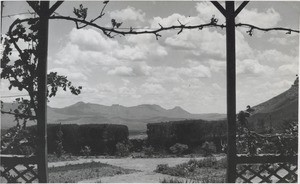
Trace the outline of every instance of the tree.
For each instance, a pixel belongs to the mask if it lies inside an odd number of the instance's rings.
[[[5,111],[1,110],[1,113],[10,114],[14,115],[17,122],[21,119],[23,120],[23,127],[26,127],[26,122],[29,120],[35,120],[38,103],[37,97],[38,93],[38,81],[37,77],[38,69],[37,71],[38,59],[37,55],[38,53],[37,49],[38,47],[39,41],[37,37],[38,33],[39,22],[37,19],[35,20],[28,21],[26,26],[18,22],[15,27],[11,27],[8,32],[6,37],[4,39],[4,50],[1,65],[2,72],[1,73],[1,79],[5,79],[9,81],[9,89],[16,88],[21,91],[26,90],[29,96],[29,99],[20,98],[16,98],[15,102],[18,104],[18,108],[12,111]],[[66,76],[60,75],[55,72],[50,72],[47,76],[47,100],[49,101],[50,98],[55,96],[59,88],[63,89],[65,92],[68,88],[72,94],[76,95],[80,94],[82,88],[81,86],[77,87],[73,86],[71,81],[68,80]],[[16,60],[12,60],[11,57],[13,51],[18,51],[18,57]],[[29,48],[21,48],[18,43],[23,42],[27,44]]]

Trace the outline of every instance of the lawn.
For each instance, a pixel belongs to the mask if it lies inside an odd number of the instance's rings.
[[[90,163],[79,164],[73,165],[68,165],[60,167],[49,168],[49,182],[52,183],[73,183],[88,179],[99,178],[106,176],[111,176],[121,174],[127,174],[135,172],[138,172],[135,170],[125,169],[118,167],[96,162],[92,162]]]

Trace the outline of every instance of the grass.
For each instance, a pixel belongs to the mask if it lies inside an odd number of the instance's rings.
[[[111,176],[121,174],[127,174],[132,173],[137,171],[133,170],[125,169],[119,167],[113,166],[106,164],[96,162],[92,162],[90,163],[79,164],[73,165],[68,165],[60,167],[49,168],[49,182],[52,183],[75,183],[84,180],[91,179],[95,178],[96,179],[107,176]]]
[[[70,154],[64,154],[60,157],[58,157],[54,154],[48,154],[48,162],[54,162],[67,161],[71,161],[78,160],[78,156],[74,156]]]
[[[192,159],[185,163],[180,164],[173,167],[170,167],[166,164],[162,164],[158,165],[155,171],[156,172],[173,176],[186,178],[190,181],[194,181],[198,183],[200,182],[203,183],[224,183],[225,181],[226,168],[227,166],[226,162],[226,158],[225,158],[218,160],[214,157],[209,157],[201,160]],[[169,181],[171,183],[175,182],[173,180],[173,182]]]

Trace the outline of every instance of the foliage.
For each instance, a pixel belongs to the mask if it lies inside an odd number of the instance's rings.
[[[85,146],[80,150],[80,154],[86,156],[87,157],[91,155],[91,148],[89,146]]]
[[[116,155],[119,156],[124,157],[129,155],[130,153],[130,147],[132,147],[128,144],[130,143],[120,142],[116,144]]]
[[[184,144],[177,143],[175,144],[169,148],[172,153],[177,155],[181,155],[186,151],[188,150],[188,145]]]
[[[96,183],[101,182],[99,178],[121,174],[129,174],[135,172],[135,170],[127,169],[123,169],[123,168],[110,165],[104,163],[96,162],[91,162],[89,163],[75,164],[56,167],[50,167],[49,170],[49,183],[74,183],[79,182],[85,180],[89,180],[98,178],[98,180],[93,182]]]
[[[55,142],[56,146],[56,150],[55,153],[58,158],[62,156],[65,152],[63,146],[63,133],[61,128],[61,124],[60,124],[56,134],[57,138]]]
[[[199,160],[193,159],[192,159],[185,163],[179,164],[173,167],[168,166],[168,164],[161,164],[157,165],[157,167],[155,171],[156,172],[173,176],[182,177],[188,178],[193,180],[194,181],[198,181],[211,183],[215,182],[219,183],[221,182],[225,182],[225,177],[223,173],[227,167],[227,163],[225,158],[218,160],[214,157],[210,157]]]
[[[188,161],[189,166],[190,165],[194,165],[199,168],[201,168],[205,167],[218,169],[219,168],[227,168],[227,162],[226,158],[222,158],[218,160],[217,161],[216,157],[207,157],[199,160],[193,159],[192,159]]]
[[[286,122],[285,133],[279,134],[259,134],[255,132],[251,131],[245,127],[238,127],[237,136],[237,152],[241,154],[257,155],[258,154],[270,154],[295,155],[298,151],[298,122]]]
[[[187,180],[185,180],[174,178],[165,178],[161,180],[160,179],[160,183],[199,183],[201,182],[197,182],[192,180],[185,179]]]
[[[158,123],[147,123],[147,129],[148,141],[150,145],[156,148],[166,148],[168,149],[175,144],[179,143],[188,145],[189,150],[194,150],[197,146],[201,145],[206,141],[211,141],[220,140],[224,138],[226,134],[226,128],[227,124],[225,120],[214,121],[194,120],[181,120],[183,121],[178,121]]]
[[[144,152],[146,156],[153,156],[155,153],[154,148],[151,146],[145,147],[147,146],[143,147]]]
[[[27,21],[25,26],[21,20],[17,19],[10,27],[6,37],[4,37],[4,49],[1,64],[1,79],[7,80],[9,81],[9,85],[8,89],[10,90],[14,87],[21,91],[25,90],[28,93],[29,99],[23,98],[16,98],[14,103],[17,104],[17,108],[5,111],[1,109],[1,113],[13,115],[17,123],[17,127],[25,130],[27,121],[37,119],[38,95],[38,70],[39,60],[39,53],[38,46],[39,48],[38,33],[39,21],[36,19]],[[77,95],[81,93],[82,86],[77,87],[73,86],[66,76],[58,75],[57,72],[50,72],[47,76],[47,100],[55,96],[59,88],[63,89],[65,92],[68,88],[72,94]],[[11,145],[6,147],[18,146],[18,142],[12,142],[18,140],[14,139],[6,139],[6,144]],[[18,130],[13,132],[15,137],[25,136],[25,134]],[[13,57],[13,52],[18,52],[17,58]],[[4,151],[5,147],[1,147],[1,151]],[[20,120],[22,120],[23,126],[20,125]],[[24,139],[28,139],[28,137],[21,137]],[[1,108],[3,104],[1,101]],[[27,45],[22,47],[21,45]],[[15,135],[20,133],[20,135]]]
[[[10,129],[5,133],[5,134],[1,136],[1,154],[10,154],[27,155],[31,155],[35,154],[36,148],[36,138],[34,134],[31,134],[29,130],[20,128],[21,127],[14,127]]]

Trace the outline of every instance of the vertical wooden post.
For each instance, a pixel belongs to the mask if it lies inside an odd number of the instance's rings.
[[[228,165],[227,174],[227,183],[235,183],[236,177],[236,66],[235,43],[235,18],[234,1],[226,1],[225,5],[226,7],[226,47],[227,79],[227,106],[228,134],[228,138],[227,136],[228,144],[227,161]]]
[[[38,36],[39,45],[38,46],[38,64],[37,68],[38,74],[38,94],[37,98],[38,102],[37,115],[37,121],[38,143],[37,147],[38,167],[37,165],[38,171],[39,183],[48,183],[48,172],[47,149],[47,64],[48,42],[48,25],[49,21],[48,17],[49,7],[49,1],[40,1],[40,9],[39,13],[40,17]]]

